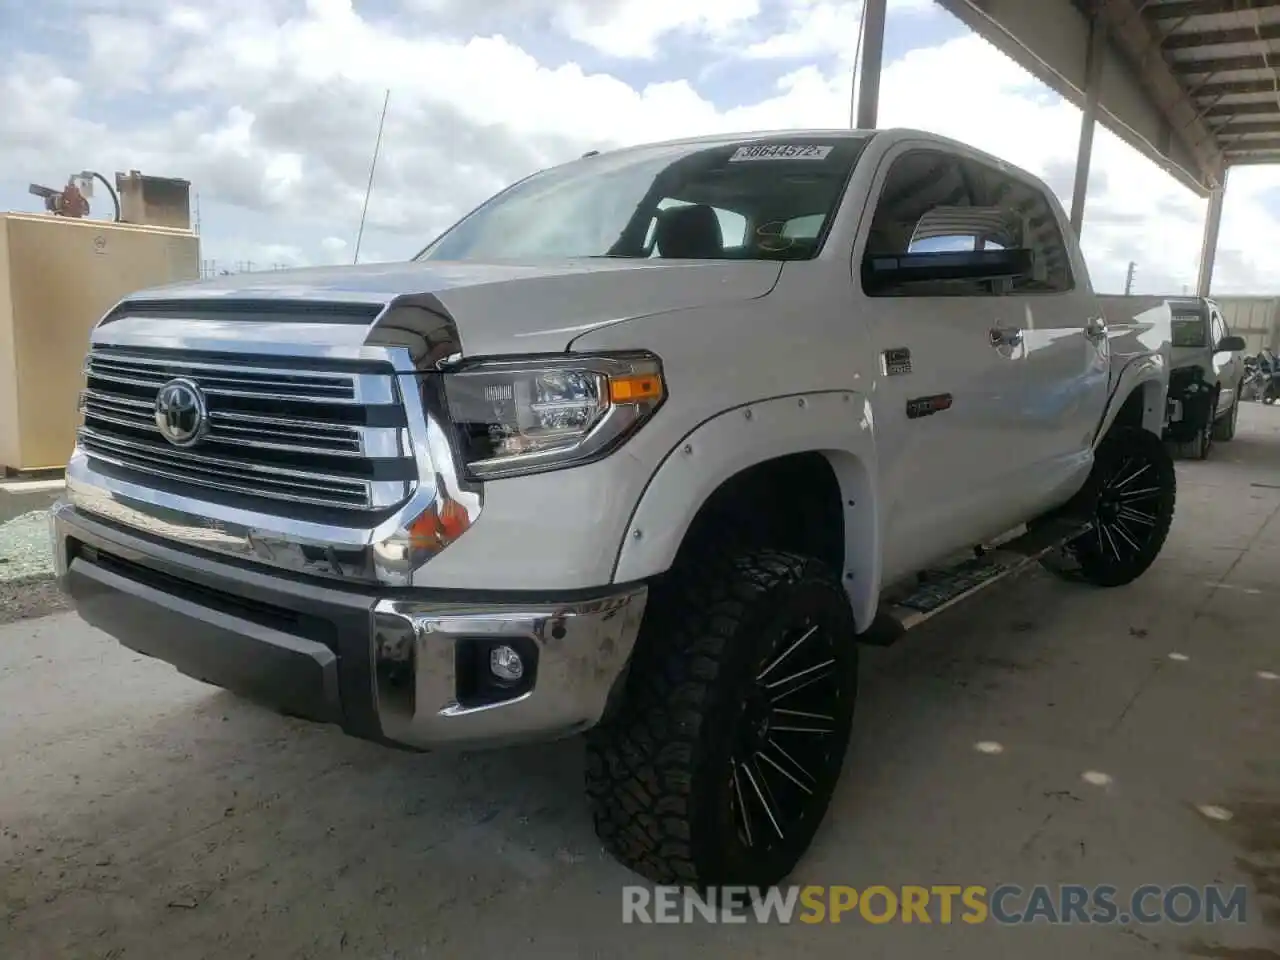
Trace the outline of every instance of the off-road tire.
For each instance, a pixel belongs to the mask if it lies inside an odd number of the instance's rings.
[[[1212,438],[1214,442],[1227,442],[1232,440],[1235,436],[1239,410],[1240,399],[1238,390],[1236,396],[1228,413],[1213,423]]]
[[[816,560],[777,550],[756,551],[690,564],[669,579],[650,602],[619,708],[588,735],[586,786],[597,834],[613,857],[653,883],[698,886],[775,884],[785,879],[808,848],[828,806],[847,748],[857,687],[855,624],[839,577]],[[782,807],[769,788],[749,799],[757,824],[748,841],[742,825],[742,791],[755,781],[755,774],[738,775],[741,755],[759,768],[762,755],[742,746],[743,737],[781,737],[793,754],[775,756],[779,765],[800,760],[792,775],[808,774],[807,796],[792,788],[784,793],[805,798],[802,813],[778,833],[763,834],[768,816],[754,798],[767,795]],[[830,718],[830,733],[797,742],[803,734],[785,725],[812,722],[787,717],[779,723],[764,681],[803,669],[811,656],[832,661],[806,694],[783,694],[790,712],[812,703],[812,715]],[[809,649],[789,638],[814,623],[821,643]],[[764,732],[748,721],[765,693]]]
[[[1067,547],[1075,562],[1078,578],[1097,586],[1110,587],[1126,585],[1145,573],[1160,553],[1171,526],[1176,504],[1176,472],[1167,448],[1158,436],[1139,427],[1114,428],[1098,447],[1084,499],[1094,510],[1094,527]],[[1141,521],[1136,518],[1137,513],[1144,515]]]

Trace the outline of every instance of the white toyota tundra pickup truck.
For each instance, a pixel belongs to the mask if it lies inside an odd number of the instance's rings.
[[[790,132],[690,139],[590,155],[528,177],[479,206],[409,262],[238,276],[141,292],[113,307],[91,333],[80,431],[52,526],[58,576],[82,617],[134,650],[292,715],[337,724],[352,735],[412,749],[506,744],[586,733],[587,790],[601,842],[621,861],[656,883],[771,885],[788,875],[812,840],[839,777],[855,709],[858,643],[884,643],[1010,572],[1039,563],[1103,587],[1138,578],[1159,554],[1173,518],[1176,474],[1160,437],[1167,398],[1170,312],[1162,302],[1107,326],[1061,206],[1037,178],[962,144],[913,130]]]

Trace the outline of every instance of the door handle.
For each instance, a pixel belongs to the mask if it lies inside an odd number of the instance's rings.
[[[1091,340],[1101,340],[1107,335],[1107,326],[1104,318],[1095,316],[1089,318],[1086,322],[1084,330],[1086,337]]]
[[[994,327],[989,332],[990,345],[994,347],[1015,346],[1021,345],[1023,341],[1023,332],[1020,328]]]

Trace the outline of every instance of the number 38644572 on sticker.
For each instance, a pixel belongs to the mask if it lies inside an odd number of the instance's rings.
[[[832,150],[831,145],[798,144],[756,144],[740,146],[729,159],[733,162],[768,160],[824,160]]]

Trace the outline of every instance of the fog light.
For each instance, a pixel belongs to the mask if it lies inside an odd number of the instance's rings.
[[[524,664],[519,654],[511,646],[501,645],[491,649],[489,659],[490,672],[500,681],[513,683],[521,679],[524,672]]]

